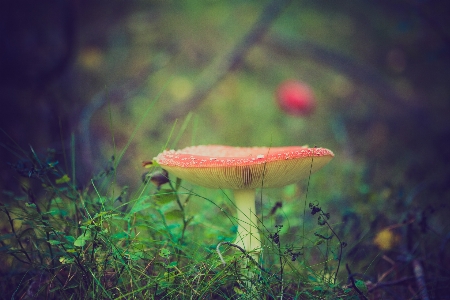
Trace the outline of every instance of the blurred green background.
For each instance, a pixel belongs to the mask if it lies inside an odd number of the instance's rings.
[[[0,177],[2,190],[18,190],[21,183],[33,184],[28,178],[19,176],[7,163],[15,163],[21,159],[18,145],[28,153],[30,144],[36,152],[45,156],[48,147],[56,150],[57,161],[71,174],[75,173],[80,188],[89,186],[91,177],[106,168],[111,157],[121,158],[117,171],[117,185],[135,192],[141,183],[142,161],[150,160],[165,148],[179,148],[200,144],[219,144],[245,146],[315,145],[331,149],[337,155],[330,164],[310,178],[308,201],[320,203],[324,210],[331,212],[333,223],[349,246],[345,253],[351,262],[363,261],[363,271],[380,252],[374,240],[377,233],[388,226],[410,222],[417,225],[421,246],[448,249],[445,237],[450,230],[447,216],[450,180],[448,161],[450,157],[450,104],[449,100],[450,44],[449,8],[445,1],[415,0],[373,1],[142,1],[52,1],[20,1],[1,4],[0,13],[0,97],[1,154]],[[317,111],[307,117],[296,117],[285,114],[276,104],[275,91],[280,83],[290,79],[302,80],[314,90]],[[276,201],[283,201],[284,218],[268,219],[269,225],[290,222],[284,231],[299,225],[303,216],[306,181],[294,187],[263,191],[264,203],[260,211],[267,215]],[[223,193],[195,187],[198,193],[220,202]],[[193,214],[201,214],[202,199],[196,199],[191,209]],[[206,211],[207,224],[212,224],[218,211]],[[404,235],[400,234],[403,247],[413,247]],[[442,261],[435,260],[432,267],[437,268]],[[75,171],[70,157],[75,157]]]

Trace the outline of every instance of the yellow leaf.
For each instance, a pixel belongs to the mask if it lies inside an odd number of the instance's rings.
[[[380,250],[389,250],[396,246],[400,240],[400,239],[399,235],[395,234],[392,230],[388,229],[384,229],[377,233],[373,241],[375,245],[377,245]]]

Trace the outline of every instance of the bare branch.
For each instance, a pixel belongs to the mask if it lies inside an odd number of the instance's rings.
[[[179,105],[174,109],[164,115],[164,121],[170,123],[198,107],[207,96],[216,84],[224,78],[228,73],[239,66],[245,56],[254,44],[258,42],[268,30],[273,21],[278,17],[282,10],[291,0],[273,0],[265,7],[260,17],[246,35],[236,46],[231,52],[222,59],[210,65],[202,74],[199,80],[199,84],[193,94],[186,100]]]

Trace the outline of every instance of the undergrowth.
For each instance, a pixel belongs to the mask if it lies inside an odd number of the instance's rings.
[[[26,180],[21,183],[22,192],[3,191],[3,200],[0,205],[2,224],[0,256],[3,263],[0,285],[5,299],[313,299],[364,298],[364,284],[357,286],[340,282],[337,276],[345,243],[339,239],[329,222],[330,215],[322,210],[317,203],[310,203],[308,207],[312,217],[318,217],[317,231],[290,243],[285,242],[280,233],[283,223],[271,228],[260,227],[264,239],[260,262],[244,258],[250,256],[230,242],[235,238],[231,236],[209,240],[197,236],[191,225],[195,215],[189,216],[185,211],[192,197],[201,197],[214,204],[213,200],[183,189],[181,181],[168,182],[167,174],[160,170],[151,170],[142,177],[142,185],[134,194],[124,187],[115,195],[111,192],[117,175],[113,157],[106,169],[92,179],[89,185],[81,187],[64,171],[54,158],[54,151],[50,149],[46,158],[39,158],[34,151],[11,167]],[[321,254],[313,258],[307,253],[313,250]]]

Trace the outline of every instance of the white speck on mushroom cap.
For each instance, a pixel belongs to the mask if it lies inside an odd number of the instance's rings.
[[[328,163],[334,156],[333,152],[324,148],[310,148],[302,146],[276,147],[236,147],[216,145],[190,146],[180,150],[166,150],[154,158],[163,168],[180,178],[201,186],[213,188],[248,189],[263,187],[281,187],[298,181],[308,176],[310,172],[314,172]]]

